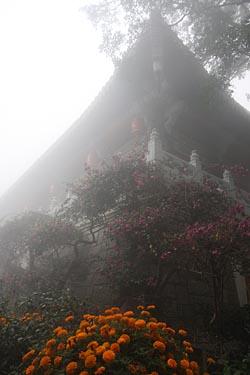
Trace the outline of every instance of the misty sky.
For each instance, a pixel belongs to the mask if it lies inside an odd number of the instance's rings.
[[[98,52],[99,37],[85,17],[79,9],[84,5],[85,0],[0,0],[0,136],[0,196],[81,114],[94,98],[112,73],[113,67],[110,61]],[[250,104],[246,101],[245,92],[250,86],[250,73],[246,79],[237,83],[236,98],[244,105],[250,109]]]

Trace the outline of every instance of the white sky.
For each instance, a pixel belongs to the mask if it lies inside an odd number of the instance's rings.
[[[91,102],[112,73],[113,67],[110,61],[98,52],[99,37],[79,9],[84,5],[84,0],[0,0],[0,196],[79,116]],[[244,105],[250,109],[250,105],[245,98],[245,91],[250,88],[250,73],[245,80],[237,83],[236,98]]]

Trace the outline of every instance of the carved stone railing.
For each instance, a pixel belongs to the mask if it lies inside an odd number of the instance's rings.
[[[236,186],[232,175],[229,170],[224,170],[222,178],[220,178],[202,169],[202,165],[198,154],[196,150],[191,151],[190,161],[188,162],[170,153],[163,150],[161,139],[159,134],[156,129],[153,129],[150,135],[150,138],[148,144],[147,157],[147,161],[152,163],[161,164],[166,172],[167,175],[176,179],[193,179],[201,183],[206,179],[212,181],[218,185],[218,187],[228,192],[231,197],[243,204],[247,212],[250,213],[250,193]]]

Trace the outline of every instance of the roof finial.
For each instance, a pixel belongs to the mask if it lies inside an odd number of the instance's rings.
[[[163,67],[163,48],[162,37],[163,33],[162,26],[163,25],[162,18],[160,10],[160,1],[156,1],[154,7],[151,12],[150,18],[151,36],[152,59],[153,66],[153,70],[158,88],[160,91],[161,87],[161,78]]]

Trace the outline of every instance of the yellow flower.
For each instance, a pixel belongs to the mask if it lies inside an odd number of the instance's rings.
[[[74,318],[74,316],[73,315],[69,315],[71,316],[67,316],[65,319],[65,322],[69,322],[73,320]]]
[[[183,330],[184,329],[179,329],[178,332],[180,335],[185,336],[187,335],[187,331]]]
[[[29,365],[25,371],[25,375],[31,375],[35,370],[35,366],[34,365],[30,365],[30,367]]]
[[[141,319],[137,319],[139,320],[136,320],[135,325],[136,329],[140,329],[144,328],[146,324],[145,320]]]
[[[216,362],[213,358],[209,357],[207,359],[207,363],[210,364],[215,364]]]
[[[34,355],[35,351],[36,350],[31,350],[28,352],[24,355],[23,354],[22,360],[25,361],[29,359]]]
[[[105,371],[105,367],[103,366],[99,367],[94,373],[95,375],[99,375],[103,373]]]
[[[96,366],[96,356],[92,354],[88,356],[87,356],[85,360],[85,367],[88,368],[92,368]]]
[[[39,366],[42,367],[46,368],[50,366],[51,362],[51,358],[48,356],[44,356],[40,361],[40,362]]]
[[[116,356],[114,351],[112,350],[108,350],[104,352],[102,356],[102,358],[104,361],[104,362],[108,363],[112,363],[115,359]]]
[[[181,367],[186,369],[187,367],[188,369],[190,365],[188,360],[187,360],[184,359],[180,361],[180,363]]]
[[[62,357],[60,356],[56,356],[54,359],[54,363],[55,367],[60,367],[62,361]]]
[[[56,344],[56,340],[55,339],[51,339],[47,341],[46,346],[48,347],[52,346]]]
[[[168,359],[167,363],[170,368],[175,369],[177,368],[177,363],[174,359],[170,358],[171,359]]]
[[[66,367],[66,373],[69,375],[73,375],[77,369],[78,365],[77,362],[73,361],[69,363]]]
[[[155,341],[153,345],[154,348],[162,352],[164,352],[166,350],[166,346],[163,342],[159,341]]]

